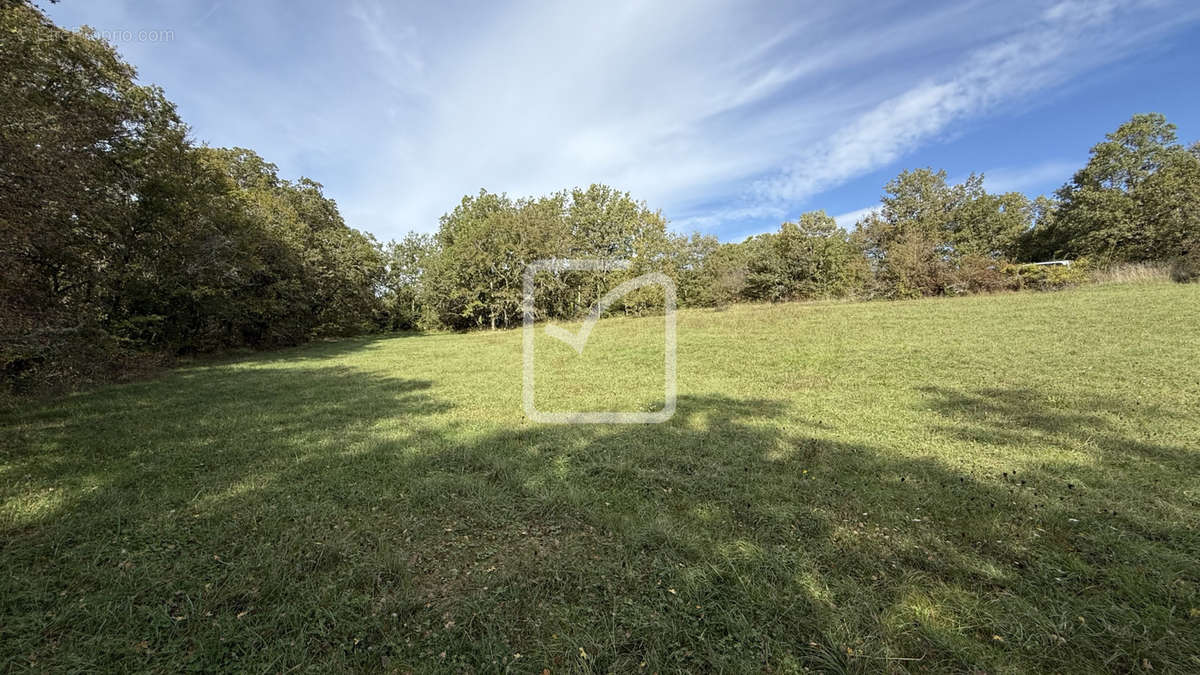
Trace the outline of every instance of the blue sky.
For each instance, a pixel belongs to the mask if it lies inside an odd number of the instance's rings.
[[[534,2],[238,1],[168,2],[63,0],[43,7],[58,24],[72,29],[85,24],[105,33],[146,81],[163,87],[201,142],[254,148],[290,178],[306,175],[324,184],[350,224],[386,240],[411,230],[430,231],[461,196],[484,188],[521,196],[600,181],[628,190],[665,214],[676,230],[706,232],[728,241],[769,230],[807,210],[823,209],[850,227],[855,215],[877,203],[883,183],[907,166],[945,168],[955,181],[974,171],[985,173],[990,190],[1054,191],[1086,160],[1088,148],[1135,112],[1159,111],[1177,124],[1183,141],[1200,140],[1200,2],[1160,0],[1122,3],[1100,1],[895,3],[877,2]]]

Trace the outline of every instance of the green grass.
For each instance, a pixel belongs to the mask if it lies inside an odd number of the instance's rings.
[[[263,671],[354,669],[557,672],[784,671],[1200,671],[1200,285],[1100,285],[1066,292],[883,303],[752,306],[679,314],[679,412],[662,426],[551,426],[529,423],[521,413],[521,331],[350,340],[174,371],[151,381],[113,386],[4,413],[0,438],[0,666],[7,670],[220,669]],[[662,317],[602,320],[581,358],[555,341],[539,341],[538,405],[547,409],[654,409],[661,404]]]

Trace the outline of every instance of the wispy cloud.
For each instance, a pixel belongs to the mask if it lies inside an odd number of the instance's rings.
[[[983,171],[984,183],[987,190],[1000,193],[1012,191],[1025,192],[1031,191],[1048,192],[1067,182],[1083,163],[1083,159],[1074,161],[1058,160],[1049,160],[1031,166],[1020,168],[999,168]]]
[[[814,196],[886,166],[972,123],[1115,60],[1195,21],[1198,9],[1181,1],[1130,7],[1109,3],[951,2],[917,9],[902,3],[858,2],[813,4],[703,1],[686,5],[625,0],[593,5],[517,1],[466,6],[451,2],[403,5],[377,0],[287,6],[264,3],[147,6],[127,0],[109,3],[60,3],[47,8],[67,25],[141,22],[156,27],[181,27],[170,47],[131,45],[126,54],[148,79],[164,85],[200,138],[214,144],[252,146],[290,175],[306,173],[324,182],[352,224],[386,238],[414,229],[428,231],[461,196],[483,188],[523,195],[603,181],[629,191],[664,211],[677,227],[740,234],[821,206]],[[1002,173],[988,178],[990,186],[1006,183]]]
[[[839,227],[848,230],[852,229],[860,220],[872,213],[879,211],[881,207],[878,205],[873,205],[854,210],[849,212],[833,216]]]
[[[720,208],[708,210],[702,215],[689,216],[672,222],[673,228],[685,232],[692,231],[711,232],[720,226],[730,223],[736,223],[748,221],[777,220],[781,222],[785,219],[787,212],[783,207],[772,205],[758,205],[753,206],[734,208]]]
[[[974,50],[944,78],[934,77],[883,101],[857,117],[780,172],[757,182],[755,196],[772,201],[800,201],[857,175],[888,165],[919,145],[929,141],[963,119],[988,113],[996,107],[1055,85],[1079,73],[1120,57],[1148,33],[1169,28],[1165,22],[1131,31],[1128,22],[1140,18],[1119,13],[1114,2],[1079,3],[1067,1],[1044,10],[1040,19],[1018,29],[1010,36]]]

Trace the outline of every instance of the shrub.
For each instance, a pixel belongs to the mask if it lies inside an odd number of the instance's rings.
[[[138,349],[132,340],[114,337],[95,324],[82,323],[77,326],[48,329],[16,338],[0,338],[0,396],[61,393],[91,383],[134,378],[166,364],[171,359],[163,353]]]
[[[745,266],[731,267],[718,271],[707,289],[707,293],[703,298],[703,303],[722,309],[728,305],[738,301],[742,298],[747,286],[747,271]]]
[[[872,296],[889,299],[907,299],[945,294],[952,282],[953,267],[935,241],[922,232],[914,231],[903,236],[890,244],[883,259],[877,265]]]
[[[1179,283],[1188,283],[1200,281],[1200,251],[1194,251],[1173,260],[1170,266],[1169,274],[1172,281]]]
[[[985,256],[970,255],[962,258],[958,265],[950,275],[951,282],[947,289],[947,294],[988,293],[1018,289],[1019,285],[1012,275],[1006,273],[1007,264]]]
[[[1069,266],[1057,265],[1038,265],[1032,264],[1010,265],[1005,268],[1005,273],[1013,278],[1015,288],[1020,289],[1045,290],[1058,290],[1090,282],[1092,280],[1086,259],[1079,259]]]

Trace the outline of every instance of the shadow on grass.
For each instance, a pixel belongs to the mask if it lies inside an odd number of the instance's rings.
[[[289,347],[278,348],[265,351],[246,350],[239,352],[195,356],[183,365],[185,369],[189,367],[208,367],[239,363],[251,363],[265,365],[289,364],[333,360],[341,356],[354,353],[360,353],[364,350],[385,348],[394,341],[417,337],[428,339],[443,334],[414,331],[393,331],[389,332],[346,337],[318,339],[314,341]]]
[[[1028,387],[1006,388],[985,388],[968,391],[927,387],[920,389],[930,399],[934,410],[949,423],[941,428],[944,433],[966,440],[999,446],[1029,443],[1032,439],[1056,447],[1068,449],[1092,444],[1103,453],[1105,461],[1134,456],[1157,462],[1166,461],[1176,470],[1200,468],[1195,451],[1186,447],[1150,442],[1130,437],[1112,421],[1126,418],[1150,426],[1168,419],[1185,417],[1194,413],[1168,410],[1159,405],[1109,396],[1091,395],[1054,398],[1045,393]]]
[[[364,375],[344,367],[273,369],[213,369],[177,372],[163,379],[116,386],[67,398],[7,420],[15,424],[4,434],[5,461],[0,478],[14,486],[24,483],[26,489],[50,488],[86,500],[106,495],[105,490],[133,490],[147,500],[191,491],[193,496],[297,462],[341,445],[371,438],[378,420],[404,421],[449,409],[429,396],[431,382]],[[39,509],[38,518],[54,518],[62,510],[79,510],[80,504],[64,498],[59,509]]]
[[[1167,667],[1186,667],[1198,641],[1183,638],[1198,582],[1187,552],[1195,553],[1194,502],[1178,495],[1178,475],[1131,494],[1104,465],[1037,465],[977,475],[886,447],[842,442],[831,427],[789,424],[786,402],[682,395],[671,423],[651,426],[547,426],[524,423],[471,429],[440,414],[453,411],[429,382],[378,377],[343,368],[291,368],[210,369],[80,397],[26,415],[5,437],[3,567],[0,642],[7,667],[109,668],[132,661],[141,667],[281,670],[314,663],[326,668],[579,670],[708,669],[744,670],[926,668],[933,670],[1135,668],[1144,657]],[[1046,408],[1035,392],[956,392],[926,389],[948,439],[1001,446],[1031,438],[1092,439],[1107,452],[1128,447],[1177,471],[1189,457],[1179,449],[1122,438],[1088,407]]]

